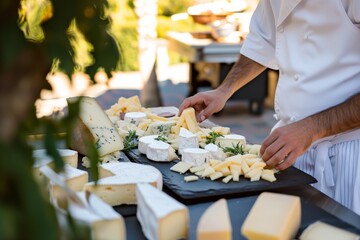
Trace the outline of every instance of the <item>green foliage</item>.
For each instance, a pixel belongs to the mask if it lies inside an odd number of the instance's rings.
[[[193,1],[191,0],[174,1],[164,0],[158,0],[158,14],[163,16],[167,16],[168,17],[174,14],[179,13],[186,12],[189,6],[191,6],[191,5]]]
[[[137,147],[138,143],[138,137],[135,130],[131,130],[127,132],[129,133],[128,134],[124,139],[124,147],[123,151],[128,151],[132,149]]]
[[[167,143],[169,143],[167,138],[166,137],[166,136],[159,135],[156,139],[155,137],[155,140],[160,141]]]
[[[245,153],[244,148],[243,150],[243,145],[238,143],[236,146],[234,144],[233,147],[224,147],[223,149],[224,153],[228,153],[231,156],[237,155],[241,155]]]
[[[206,136],[206,144],[211,144],[209,143],[215,144],[217,138],[219,137],[223,137],[224,136],[220,133],[214,132],[216,131],[212,131],[209,133],[210,134]]]

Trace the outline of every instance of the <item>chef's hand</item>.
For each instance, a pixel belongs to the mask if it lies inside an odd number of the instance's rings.
[[[214,89],[216,90],[212,90],[198,93],[193,96],[186,98],[182,103],[179,108],[179,115],[181,114],[183,110],[189,107],[193,107],[195,109],[197,121],[202,122],[213,114],[220,111],[224,106],[227,100],[227,97],[218,89]]]
[[[264,141],[260,150],[263,159],[269,167],[274,167],[279,170],[283,170],[293,165],[298,157],[300,157],[311,145],[314,140],[313,137],[313,132],[311,124],[306,120],[303,120],[275,129]]]

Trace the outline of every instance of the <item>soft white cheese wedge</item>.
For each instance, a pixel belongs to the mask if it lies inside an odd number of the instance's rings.
[[[68,187],[72,190],[77,192],[82,190],[84,186],[88,181],[88,172],[83,170],[78,169],[66,164],[63,171],[58,174],[64,179],[64,180]],[[62,199],[66,198],[66,194],[62,189],[62,188],[57,185],[53,185],[51,182],[51,197],[54,199]]]
[[[88,97],[73,97],[67,99],[68,103],[72,103],[80,100],[80,107],[79,120],[73,130],[71,134],[72,141],[71,142],[71,148],[75,150],[84,155],[88,155],[87,152],[87,142],[93,142],[97,149],[100,156],[103,156],[110,153],[124,149],[123,148],[123,140],[112,122],[94,98]]]
[[[138,149],[140,153],[144,154],[148,153],[147,152],[148,145],[156,141],[155,139],[160,135],[147,135],[149,136],[144,136],[139,139],[138,144]]]
[[[153,161],[162,162],[168,162],[174,160],[178,158],[176,154],[174,149],[170,146],[170,144],[160,141],[156,141],[148,145],[147,151],[146,154],[147,158]]]
[[[68,205],[67,212],[60,208],[55,204],[58,218],[60,223],[65,223],[67,218],[67,214],[70,214],[74,220],[76,224],[89,227],[91,231],[91,239],[122,240],[126,240],[126,233],[125,222],[122,216],[118,213],[111,207],[96,196],[92,193],[87,200],[85,192],[79,192],[77,194],[84,206],[69,201]],[[64,225],[64,230],[68,230],[69,226]]]
[[[224,153],[223,149],[212,143],[208,144],[207,144],[204,149],[210,152],[212,158],[215,159],[219,160],[223,160],[228,156]]]
[[[228,134],[230,135],[225,135],[222,137],[217,137],[215,143],[217,145],[223,148],[228,147],[232,148],[238,145],[239,143],[239,147],[241,144],[245,150],[246,144],[246,140],[244,136],[236,134]]]
[[[317,221],[306,228],[300,236],[299,240],[309,240],[326,239],[347,240],[358,240],[360,239],[360,235],[357,235],[353,233],[337,227],[331,225],[320,221]]]
[[[197,136],[188,130],[184,128],[180,128],[179,137],[178,153],[181,155],[184,149],[187,148],[199,148],[199,142]]]
[[[106,202],[112,206],[115,206],[123,204],[136,204],[136,196],[135,189],[137,183],[148,183],[162,190],[162,175],[159,170],[149,165],[145,165],[128,162],[112,162],[105,164],[99,166],[99,172],[101,179],[100,178],[96,186],[94,182],[85,183],[84,189],[94,193]]]
[[[184,239],[187,239],[188,235],[189,221],[189,214],[186,206],[172,198],[170,196],[148,184],[138,184],[136,189],[137,201],[137,218],[141,225],[143,232],[147,239],[152,240]]]
[[[182,161],[192,164],[194,166],[199,166],[204,164],[209,158],[210,160],[210,152],[206,150],[198,148],[187,148],[183,150],[182,157]]]
[[[124,120],[127,122],[135,125],[138,126],[141,121],[145,119],[147,119],[147,115],[145,113],[141,112],[129,112],[125,114]]]

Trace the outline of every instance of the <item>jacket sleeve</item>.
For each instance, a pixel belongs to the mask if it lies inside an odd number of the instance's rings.
[[[258,5],[252,16],[249,28],[249,33],[246,38],[241,50],[240,53],[264,66],[274,69],[278,69],[276,61],[275,52],[276,32],[274,15],[273,13],[271,4],[269,0],[260,0]]]

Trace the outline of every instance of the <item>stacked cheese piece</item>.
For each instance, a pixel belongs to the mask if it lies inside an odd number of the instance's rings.
[[[236,182],[239,181],[239,178],[242,174],[245,178],[249,178],[251,182],[252,181],[257,181],[261,179],[271,182],[276,181],[275,170],[265,168],[266,165],[263,161],[258,155],[252,154],[247,154],[243,155],[237,155],[230,157],[226,158],[224,161],[213,159],[208,160],[206,163],[200,165],[194,166],[194,164],[182,161],[174,165],[170,169],[174,171],[182,174],[190,171],[193,175],[183,177],[185,181],[193,181],[199,179],[199,177],[206,178],[210,178],[211,180],[215,180],[221,178],[224,183],[227,183],[231,180]]]

